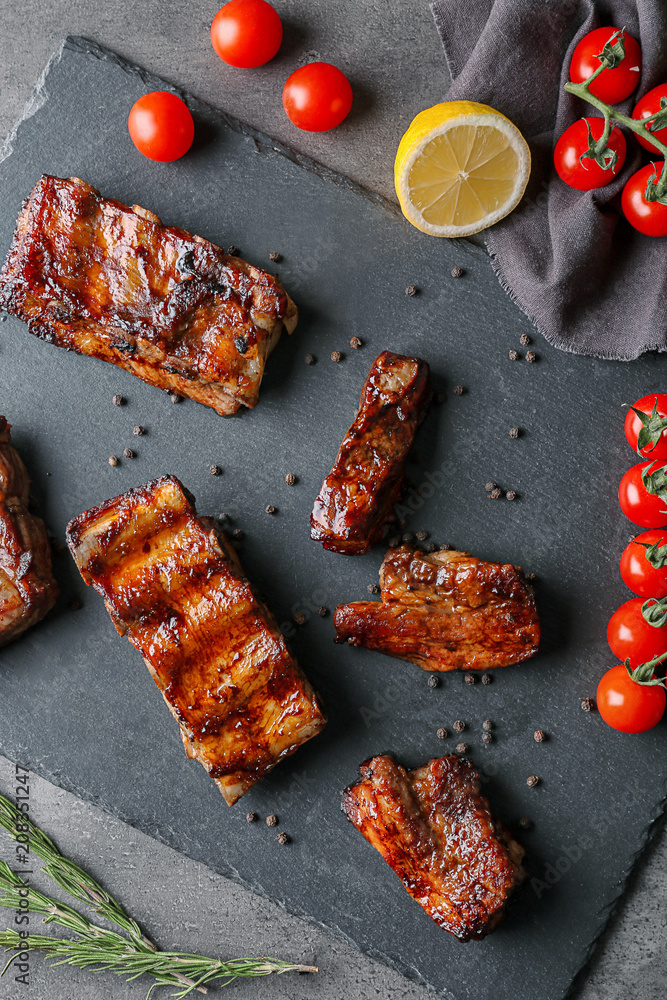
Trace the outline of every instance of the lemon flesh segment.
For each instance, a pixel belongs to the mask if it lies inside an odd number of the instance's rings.
[[[411,143],[411,130],[419,121],[419,117],[404,136],[396,161],[396,185],[401,207],[408,220],[425,232],[441,236],[465,236],[486,228],[512,211],[522,196],[530,171],[530,152],[521,134],[511,122],[499,113],[482,105],[472,105],[482,113],[456,114],[453,106],[442,105],[421,114],[430,116],[443,107],[446,120],[435,123],[433,128],[418,128]]]

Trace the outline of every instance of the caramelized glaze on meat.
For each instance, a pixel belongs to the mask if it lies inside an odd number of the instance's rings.
[[[0,305],[27,323],[31,333],[58,346],[113,363],[157,387],[190,397],[226,415],[256,404],[265,364],[283,329],[293,332],[298,313],[277,279],[237,258],[229,256],[213,244],[176,227],[163,226],[158,216],[136,205],[131,208],[101,196],[92,186],[76,178],[65,180],[45,175],[34,187],[21,212],[6,261],[0,273]]]
[[[370,648],[411,661],[426,670],[483,669],[505,666],[531,658],[539,650],[540,630],[533,590],[526,582],[522,570],[511,565],[485,562],[463,552],[443,551],[427,554],[406,545],[387,552],[380,571],[381,601],[352,603],[338,606],[334,615],[337,641]]]
[[[334,466],[322,485],[311,515],[311,538],[321,542],[325,549],[352,555],[364,554],[380,539],[387,521],[393,518],[393,508],[401,496],[407,457],[431,396],[428,364],[417,358],[411,358],[385,351],[375,361],[363,386],[359,411],[341,445]]]
[[[10,443],[10,427],[4,416],[0,416],[0,646],[5,645],[44,617],[54,604],[58,593],[58,588],[51,569],[51,552],[46,529],[42,520],[28,511],[30,481],[22,460]]]
[[[491,816],[487,800],[480,793],[479,776],[471,761],[454,755],[432,760],[426,765],[408,773],[389,756],[377,756],[361,765],[359,781],[346,789],[342,796],[342,809],[348,819],[378,851],[398,876],[409,893],[438,925],[462,941],[482,938],[496,928],[512,890],[524,879],[525,873],[521,865],[525,850]]]
[[[180,727],[187,754],[199,760],[215,780],[229,806],[279,762],[324,727],[326,719],[315,694],[288,650],[271,614],[255,595],[243,573],[235,551],[212,521],[197,517],[192,500],[175,477],[166,476],[87,511],[70,522],[67,531],[68,545],[85,581],[101,594],[116,628],[139,650]]]

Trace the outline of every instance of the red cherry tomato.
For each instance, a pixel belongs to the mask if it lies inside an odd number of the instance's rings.
[[[662,598],[667,596],[667,531],[659,529],[652,529],[637,535],[626,547],[621,557],[620,566],[621,576],[627,587],[642,598]]]
[[[353,98],[352,88],[345,74],[335,66],[324,62],[314,62],[301,67],[289,76],[284,86],[282,98],[285,111],[290,121],[300,129],[312,132],[328,131],[341,123],[350,111]]]
[[[590,92],[601,100],[609,104],[616,104],[626,99],[636,88],[640,79],[642,62],[641,49],[635,38],[624,32],[625,56],[617,67],[604,69],[590,86]],[[588,79],[601,63],[598,57],[605,45],[618,29],[607,27],[593,30],[583,37],[574,50],[570,67],[570,80],[575,83],[581,83]]]
[[[610,619],[607,629],[607,638],[612,654],[624,663],[628,658],[633,669],[667,651],[667,626],[653,626],[643,618],[642,609],[645,599],[641,597],[631,599],[620,606]]]
[[[639,100],[632,113],[632,118],[640,122],[654,114],[661,109],[661,98],[667,98],[667,82],[657,86],[650,91]],[[649,140],[637,135],[636,137],[639,143],[647,149],[656,155],[660,155],[655,147]],[[651,134],[656,136],[663,143],[667,142],[667,127],[664,127]]]
[[[643,397],[635,402],[632,407],[628,409],[624,423],[624,429],[627,441],[634,451],[659,463],[667,463],[667,394],[656,393]],[[634,411],[639,411],[647,416],[648,420],[642,420]],[[638,448],[640,433],[642,440],[641,448]],[[646,428],[642,435],[642,427]]]
[[[619,502],[625,516],[638,525],[645,528],[658,528],[667,526],[667,504],[657,495],[648,493],[642,480],[642,472],[646,469],[653,466],[652,472],[656,468],[652,462],[646,462],[637,464],[628,469],[622,478],[619,487]]]
[[[641,733],[653,728],[661,719],[665,711],[666,697],[665,689],[660,685],[645,685],[637,683],[630,678],[624,665],[619,664],[609,669],[603,676],[598,685],[596,696],[596,702],[599,713],[605,722],[614,729],[628,733]]]
[[[254,68],[265,64],[277,54],[282,41],[283,31],[281,19],[272,5],[265,0],[231,0],[218,11],[213,20],[210,31],[212,45],[219,58],[231,66],[242,68]]]
[[[667,235],[667,206],[657,201],[646,201],[645,192],[651,178],[654,184],[659,178],[664,162],[657,160],[655,164],[648,164],[632,175],[625,185],[622,194],[622,208],[628,222],[636,229],[645,235],[657,237]]]
[[[592,159],[585,157],[582,161],[581,157],[589,148],[588,122],[593,140],[599,140],[604,130],[604,119],[597,117],[590,117],[576,121],[563,133],[556,144],[554,152],[554,162],[558,175],[569,186],[578,190],[590,190],[606,186],[622,169],[626,155],[626,141],[620,129],[614,125],[607,143],[607,148],[617,154],[617,160],[612,168],[606,170]]]
[[[169,91],[155,91],[144,95],[135,102],[128,117],[128,127],[130,136],[135,146],[146,157],[157,162],[171,162],[183,156],[191,146],[194,136],[194,123],[191,113],[182,99]]]

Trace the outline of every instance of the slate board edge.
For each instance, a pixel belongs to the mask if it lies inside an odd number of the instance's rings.
[[[276,153],[320,178],[361,196],[390,214],[398,220],[402,220],[400,209],[390,200],[244,123],[116,54],[111,50],[82,36],[69,35],[65,37],[48,61],[21,115],[0,147],[0,164],[10,155],[21,124],[40,110],[47,98],[47,81],[51,68],[59,62],[65,50],[114,63],[126,73],[139,77],[146,86],[156,89],[169,89],[183,98],[190,106],[213,115],[229,129],[252,139],[258,151],[264,154]],[[351,946],[437,994],[455,1000],[454,996],[444,987],[438,989],[424,979],[414,967],[405,964],[368,945],[361,946],[337,925],[319,921],[297,907],[288,907],[281,901],[246,879],[231,866],[226,870],[213,866],[204,858],[203,849],[195,858],[243,887],[312,925],[331,933]],[[638,848],[618,883],[618,892],[600,912],[597,929],[586,949],[582,963],[566,990],[552,1000],[565,1000],[573,995],[592,962],[595,952],[612,918],[622,903],[631,876],[653,837],[658,831],[667,809],[667,787],[641,837]],[[97,807],[179,853],[186,853],[158,830],[140,821],[136,822],[101,798],[40,766],[32,766],[31,770],[43,778]],[[464,240],[452,240],[461,251],[479,259],[484,258],[496,269],[486,249]],[[201,847],[193,840],[193,846]],[[522,312],[520,304],[514,303]]]

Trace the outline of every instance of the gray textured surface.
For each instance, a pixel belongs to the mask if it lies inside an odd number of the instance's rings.
[[[277,134],[289,125],[280,121],[281,111],[274,116],[275,128],[264,118],[266,107],[252,107],[258,93],[250,88],[238,95],[228,90],[229,101],[208,91],[210,83],[205,59],[199,66],[200,75],[194,85],[181,67],[186,61],[191,70],[198,60],[190,58],[185,46],[192,25],[178,23],[179,37],[183,39],[181,50],[187,57],[175,72],[170,72],[172,50],[163,44],[160,34],[139,39],[141,53],[135,47],[138,42],[136,32],[128,30],[136,23],[126,17],[122,7],[116,7],[113,15],[99,8],[94,13],[87,9],[74,24],[71,19],[77,12],[76,5],[53,4],[53,32],[43,50],[37,49],[43,40],[37,37],[31,15],[36,5],[5,5],[0,8],[3,12],[3,26],[10,30],[0,34],[0,44],[8,44],[8,50],[2,62],[3,70],[11,81],[17,105],[27,93],[54,41],[62,32],[62,25],[93,35],[181,83],[188,83],[195,92]],[[440,51],[434,43],[428,44],[432,30],[428,19],[420,5],[414,5],[427,43],[426,56],[420,67],[428,66],[429,60],[434,72],[426,71],[419,77],[409,73],[394,74],[396,60],[388,67],[386,59],[379,59],[375,71],[383,94],[393,94],[393,110],[400,109],[394,120],[385,106],[371,109],[364,123],[365,133],[359,138],[352,132],[345,135],[341,132],[337,144],[316,140],[314,147],[300,142],[300,148],[309,150],[321,160],[339,167],[385,193],[389,191],[390,163],[393,153],[394,131],[399,132],[413,110],[440,96],[440,86],[433,83],[442,72]],[[636,995],[647,998],[657,997],[664,969],[664,957],[657,946],[651,951],[646,944],[648,927],[658,932],[651,939],[658,940],[664,924],[658,902],[665,887],[660,874],[658,853],[646,871],[634,906],[626,923],[616,932],[606,956],[588,987],[588,996],[613,999],[624,994],[630,986],[642,991]],[[311,994],[331,997],[357,995],[364,998],[372,995],[391,996],[392,973],[369,963],[363,967],[375,970],[365,979],[353,971],[351,979],[346,979],[343,967],[337,969],[335,979],[325,989],[307,984]],[[222,880],[217,903],[222,914],[230,899],[234,899],[234,908],[243,907],[243,912],[271,913],[271,907]],[[79,981],[64,969],[50,974],[48,991],[40,993],[36,984],[33,996],[39,999],[60,995],[70,998],[75,987],[68,984]],[[412,42],[397,19],[390,33],[385,36],[406,63],[413,55]],[[267,938],[263,935],[260,922],[259,928],[249,924],[242,951],[265,950]],[[285,917],[284,932],[287,941],[300,942],[306,932],[298,921]],[[107,996],[109,987],[100,987],[99,994],[94,993],[95,985],[86,979],[79,996]],[[286,988],[284,981],[279,987],[271,983],[259,984],[267,996],[298,995],[271,991]],[[378,160],[368,159],[365,135],[371,137],[370,148],[384,150]],[[141,881],[143,873],[138,873],[132,887],[137,893],[154,891]],[[98,850],[105,851],[104,831],[93,823]],[[405,22],[411,21],[412,5],[395,4]],[[341,946],[325,937],[332,960],[337,961]],[[374,49],[365,42],[361,50],[369,53],[365,61],[372,64],[381,46]],[[159,32],[174,30],[172,18],[162,18],[159,22]],[[15,116],[16,107],[5,101],[2,106],[3,112],[8,106],[7,125]],[[394,995],[415,996],[420,992],[405,983],[404,992]],[[153,846],[153,853],[161,857],[166,848]],[[364,30],[373,30],[373,17],[368,17]],[[138,16],[143,18],[152,5],[145,4]],[[49,23],[51,10],[39,15]],[[165,899],[164,906],[154,907],[161,913],[169,908]],[[377,10],[376,5],[363,5],[372,13]],[[249,100],[249,111],[243,109],[242,100]],[[24,60],[23,71],[17,65],[18,60]],[[128,831],[127,836],[136,837],[135,831]],[[202,950],[216,951],[201,944]],[[71,835],[76,840],[76,831],[72,828]],[[33,64],[33,52],[39,52]],[[383,169],[376,170],[378,161]],[[311,25],[316,22],[310,14]],[[22,41],[17,44],[17,33]],[[84,810],[83,829],[86,822]]]

